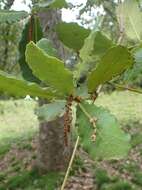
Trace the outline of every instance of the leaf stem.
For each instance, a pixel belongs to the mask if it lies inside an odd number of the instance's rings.
[[[64,179],[63,183],[61,187],[61,190],[64,190],[68,177],[73,163],[77,149],[79,142],[79,138],[81,137],[78,136],[76,141],[72,155],[67,169]]]
[[[96,128],[96,118],[91,116],[86,110],[83,106],[83,105],[79,103],[79,106],[82,111],[86,116],[89,120],[89,121],[93,127],[95,130]]]
[[[86,115],[89,120],[93,119],[92,118],[91,116],[86,110],[83,106],[83,105],[79,103],[80,104],[78,104],[83,113]]]
[[[83,106],[84,105],[81,105],[80,103],[78,104],[83,113],[84,113],[89,120],[89,121],[93,126],[95,130],[96,128],[96,121],[86,110]],[[103,138],[99,130],[97,130],[97,132],[99,135],[102,140]]]

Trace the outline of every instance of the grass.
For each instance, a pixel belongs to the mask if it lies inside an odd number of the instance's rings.
[[[0,156],[4,154],[9,150],[12,145],[19,142],[19,144],[24,145],[25,141],[26,140],[31,139],[36,132],[37,134],[38,128],[38,122],[37,118],[34,113],[34,109],[36,105],[37,104],[33,101],[25,100],[10,100],[8,101],[0,101]]]
[[[60,178],[60,174],[51,172],[46,175],[42,175],[44,176],[39,175],[37,171],[31,170],[33,171],[24,171],[20,173],[17,173],[17,175],[11,177],[5,182],[1,183],[0,188],[0,190],[4,189],[13,190],[17,189],[28,190],[39,190],[46,189],[53,190],[57,186],[57,182]],[[3,180],[4,182],[4,178],[3,176]]]
[[[132,184],[130,184],[126,181],[118,181],[118,182],[111,184],[107,184],[103,185],[103,187],[99,190],[134,190],[131,185]]]
[[[10,100],[6,101],[0,101],[0,164],[3,163],[4,167],[0,172],[0,190],[55,190],[56,183],[60,178],[60,174],[50,173],[46,175],[40,176],[37,171],[32,169],[31,164],[36,158],[36,154],[32,145],[32,141],[34,136],[38,133],[38,122],[37,118],[34,113],[34,110],[36,106],[35,102],[31,100]],[[101,94],[99,98],[97,99],[96,104],[100,106],[103,106],[110,110],[117,118],[125,129],[129,131],[132,135],[131,143],[134,150],[141,152],[142,157],[142,147],[141,149],[142,141],[142,95],[134,93],[132,93],[125,91],[127,92],[114,92],[110,95],[106,94]],[[117,163],[117,170],[119,170],[120,174],[126,171],[132,176],[132,180],[124,180],[119,176],[110,176],[107,169],[97,168],[94,169],[95,176],[96,180],[95,180],[100,190],[121,190],[126,189],[133,190],[137,190],[141,189],[142,181],[142,174],[140,170],[139,163],[136,158],[136,160],[128,160],[129,164],[125,161],[121,163]],[[78,156],[71,171],[71,175],[74,175],[75,171],[79,168],[83,169],[83,162]],[[111,164],[115,167],[116,163],[115,162]],[[4,160],[4,157],[7,161],[7,166]],[[21,155],[15,156],[17,152]]]
[[[107,183],[110,183],[111,181],[111,179],[108,175],[107,171],[103,169],[99,168],[98,167],[95,171],[95,175],[97,186],[98,184],[98,190],[103,184]]]
[[[0,126],[1,124],[0,131],[0,140],[11,137],[13,138],[18,135],[18,136],[26,133],[30,133],[36,130],[37,130],[37,119],[35,115],[34,114],[34,109],[36,105],[37,104],[33,101],[23,100],[11,100],[7,101],[0,101]]]
[[[101,94],[99,98],[97,99],[96,103],[109,109],[117,118],[122,124],[127,125],[131,125],[131,123],[135,123],[137,122],[140,124],[142,124],[142,95],[137,93],[133,93],[128,91],[122,92],[121,91],[119,92],[116,91],[111,94]]]

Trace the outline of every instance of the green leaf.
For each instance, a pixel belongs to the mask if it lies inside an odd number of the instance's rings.
[[[133,52],[136,64],[137,63],[142,64],[142,44],[140,44],[140,46],[134,49]]]
[[[139,46],[133,49],[132,53],[134,57],[135,61],[135,63],[133,67],[127,70],[124,74],[124,76],[122,76],[123,80],[126,84],[133,84],[133,86],[136,85],[136,86],[140,86],[142,79],[141,75],[142,77],[142,44],[139,45]]]
[[[88,152],[90,156],[94,159],[104,159],[108,160],[113,159],[120,159],[126,156],[127,156],[128,152],[130,148],[129,139],[130,141],[130,136],[125,134],[121,128],[120,127],[117,121],[114,116],[110,114],[107,110],[102,107],[98,107],[93,104],[90,104],[86,102],[82,103],[84,104],[81,104],[85,110],[91,117],[96,119],[96,141],[92,141],[91,135],[92,137],[94,130],[94,129],[88,118],[84,113],[78,106],[77,115],[78,130],[79,134],[81,143],[84,150]]]
[[[36,110],[36,114],[37,114],[40,120],[47,121],[47,122],[55,120],[58,117],[64,116],[63,115],[65,111],[65,108],[66,102],[64,101],[59,100],[61,101],[56,101],[52,103],[48,104],[46,104],[40,107]]]
[[[113,46],[113,44],[111,40],[109,38],[99,31],[92,31],[89,36],[85,39],[85,42],[81,50],[80,51],[80,56],[83,61],[87,62],[89,62],[87,61],[91,59],[91,63],[94,59],[91,57],[95,57],[96,56],[100,58],[103,54],[104,55],[107,50]]]
[[[83,27],[78,25],[77,23],[72,23],[74,22],[70,23],[62,22],[58,24],[57,23],[56,30],[56,31],[60,40],[61,40],[63,44],[70,48],[76,50],[74,51],[79,51],[83,45],[84,43],[85,38],[87,38],[90,32],[90,30],[88,29],[83,28]]]
[[[35,83],[30,83],[26,81],[15,78],[12,76],[8,74],[3,72],[4,71],[0,71],[0,90],[1,92],[5,92],[11,95],[13,95],[17,97],[25,97],[27,95],[34,96],[32,97],[36,97],[47,98],[45,99],[50,100],[54,98],[55,97],[55,93],[53,92],[48,88],[42,88]]]
[[[41,80],[48,85],[52,87],[60,93],[60,94],[64,95],[68,94],[66,95],[72,94],[74,90],[73,81],[73,77],[71,72],[64,67],[64,63],[60,60],[54,57],[47,55],[44,51],[39,48],[32,42],[31,42],[27,45],[26,54],[26,58],[27,62],[32,70],[33,70],[33,74]]]
[[[24,11],[14,11],[4,10],[0,10],[0,23],[7,23],[5,22],[11,23],[19,21],[27,17],[28,15],[28,13]]]
[[[76,87],[75,96],[79,96],[83,99],[89,99],[90,98],[90,94],[88,94],[87,87],[87,85],[85,84],[81,84],[83,85],[79,84],[81,85],[77,88]]]
[[[95,30],[90,33],[90,34],[85,40],[84,44],[81,50],[80,51],[80,57],[82,61],[78,65],[77,63],[76,70],[76,74],[77,78],[79,78],[83,75],[86,75],[87,72],[95,66],[97,61],[104,55],[106,51],[112,47],[113,45],[112,41],[108,38],[102,33],[99,31],[95,31]]]
[[[118,6],[117,11],[117,15],[120,26],[121,27],[125,26],[124,27],[125,32],[128,37],[133,40],[140,41],[142,38],[142,13],[139,8],[137,0],[125,0],[123,3]]]
[[[53,56],[57,57],[57,50],[53,47],[52,43],[49,39],[43,38],[36,43],[36,44],[40,49],[44,50],[44,52],[51,56]]]
[[[47,0],[46,2],[38,3],[36,5],[37,7],[42,8],[59,8],[59,9],[63,8],[67,8],[68,6],[67,2],[64,0]]]
[[[23,78],[28,81],[33,82],[40,83],[40,80],[35,77],[32,73],[32,71],[26,62],[25,57],[26,45],[30,42],[28,41],[33,40],[35,42],[41,39],[43,35],[42,30],[40,24],[39,18],[37,16],[34,16],[30,17],[25,25],[23,30],[21,39],[19,43],[19,63]],[[33,39],[28,39],[31,37]],[[31,36],[29,35],[31,32]]]
[[[95,69],[89,74],[88,79],[88,86],[89,92],[94,92],[99,85],[104,83],[110,80],[120,74],[127,69],[133,65],[133,59],[128,49],[122,46],[117,46],[108,50],[101,60],[97,65]]]

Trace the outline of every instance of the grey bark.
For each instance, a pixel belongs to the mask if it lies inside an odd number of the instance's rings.
[[[40,123],[39,143],[38,156],[38,168],[41,173],[47,172],[50,171],[64,171],[68,163],[70,156],[70,150],[69,146],[67,147],[65,147],[64,142],[64,137],[63,122],[63,118],[59,118],[54,121]]]
[[[64,143],[64,133],[63,122],[63,118],[59,118],[54,121],[48,122],[41,122],[39,128],[39,143],[38,154],[37,165],[40,172],[42,173],[50,171],[64,171],[69,161],[71,149],[71,146],[66,147]],[[54,46],[58,51],[59,57],[63,59],[65,59],[65,53],[64,49],[62,45],[59,41],[57,36],[54,30],[55,25],[61,20],[61,15],[60,11],[54,10],[48,10],[48,12],[43,12],[39,13],[39,17],[40,17],[44,32],[46,37],[52,40]],[[43,101],[40,101],[40,105],[47,103],[47,102]]]
[[[57,23],[58,24],[61,20],[61,11],[59,10],[49,10],[46,12],[40,12],[39,15],[41,22],[43,30],[45,37],[46,37],[51,40],[52,40],[54,47],[58,50],[58,54],[60,58],[65,60],[67,54],[62,44],[59,40],[57,35],[55,31],[55,27]]]

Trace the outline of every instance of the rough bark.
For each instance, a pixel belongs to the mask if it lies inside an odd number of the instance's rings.
[[[50,122],[41,122],[39,128],[39,141],[38,156],[38,160],[37,165],[40,172],[43,173],[49,171],[63,171],[66,167],[70,158],[71,146],[66,147],[64,143],[64,133],[63,122],[63,118],[59,118],[54,121]],[[55,25],[61,20],[61,15],[60,11],[54,10],[48,10],[48,12],[43,12],[39,13],[39,17],[40,17],[44,32],[45,36],[52,40],[55,47],[58,51],[59,57],[63,59],[65,58],[65,52],[63,47],[59,41],[56,34],[53,29],[54,29]],[[40,104],[41,105],[48,103],[42,100],[41,99]]]
[[[66,168],[70,156],[69,147],[65,147],[63,138],[64,140],[63,122],[63,118],[58,118],[57,120],[50,122],[44,122],[40,124],[39,143],[38,165],[38,167],[42,173],[49,171],[62,171]]]
[[[59,10],[49,10],[46,12],[40,12],[39,15],[41,22],[43,30],[45,37],[46,37],[51,40],[52,40],[54,47],[58,50],[58,54],[61,59],[65,59],[67,54],[66,53],[66,52],[62,44],[58,39],[57,35],[55,31],[55,28],[56,24],[60,22],[61,20],[61,11]]]

